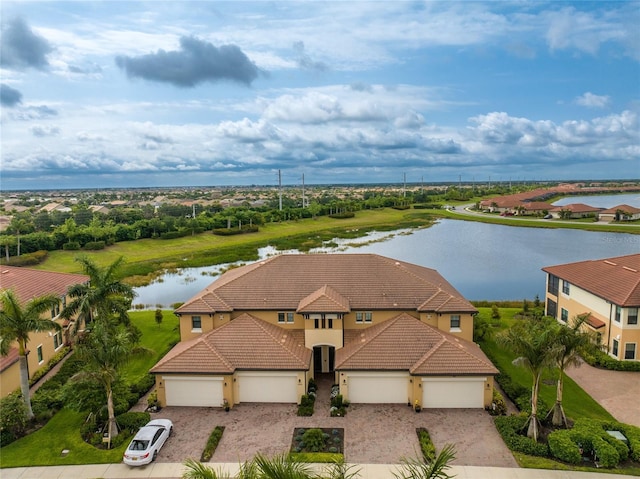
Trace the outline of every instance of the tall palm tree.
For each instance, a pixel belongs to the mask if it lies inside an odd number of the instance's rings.
[[[540,379],[543,371],[553,365],[556,354],[556,344],[553,340],[554,324],[544,320],[525,320],[518,323],[497,338],[499,343],[519,356],[513,361],[514,365],[525,367],[532,375],[531,414],[528,420],[527,436],[537,441],[539,430],[539,420],[537,416],[537,409]]]
[[[2,308],[0,312],[0,354],[6,356],[10,350],[12,344],[17,343],[19,355],[20,383],[23,400],[27,408],[27,414],[29,419],[34,417],[31,405],[29,390],[29,376],[27,358],[28,351],[27,345],[32,332],[59,330],[61,326],[52,320],[41,317],[60,303],[60,298],[52,294],[45,295],[31,299],[22,305],[13,290],[4,290],[0,295],[0,304]]]
[[[106,395],[108,418],[108,436],[109,440],[118,434],[113,397],[113,386],[118,378],[119,371],[132,357],[151,353],[148,349],[137,346],[137,340],[134,334],[127,328],[114,322],[104,321],[96,321],[90,333],[82,336],[77,345],[75,354],[85,365],[85,369],[72,377],[74,381],[85,379],[96,381],[103,387]]]
[[[560,325],[557,326],[553,339],[557,347],[555,354],[555,364],[558,369],[558,376],[556,392],[556,401],[553,408],[549,411],[548,416],[552,414],[552,424],[555,426],[563,426],[567,427],[567,419],[562,405],[563,395],[563,382],[565,371],[569,366],[579,366],[582,362],[580,354],[591,341],[591,336],[581,330],[582,326],[588,318],[589,314],[577,315],[568,326]]]
[[[440,452],[433,461],[427,463],[419,459],[402,459],[399,471],[393,473],[396,479],[450,479],[455,476],[451,476],[446,472],[450,467],[450,462],[455,459],[455,447],[451,444],[447,444]]]
[[[77,315],[76,331],[82,323],[89,325],[95,320],[109,321],[115,317],[120,323],[129,324],[128,312],[135,294],[132,287],[122,282],[118,272],[124,261],[122,256],[106,267],[101,268],[90,258],[83,256],[75,260],[81,263],[84,274],[88,275],[90,279],[88,283],[73,285],[68,291],[68,295],[71,299],[61,312],[61,316],[68,319]]]

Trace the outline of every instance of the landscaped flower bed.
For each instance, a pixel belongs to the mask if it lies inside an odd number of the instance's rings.
[[[296,428],[294,430],[291,451],[296,453],[305,452],[342,453],[344,446],[344,428]]]

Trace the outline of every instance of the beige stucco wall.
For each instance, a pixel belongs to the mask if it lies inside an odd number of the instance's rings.
[[[20,388],[20,370],[19,363],[17,360],[16,362],[4,370],[0,374],[0,398],[3,398]]]
[[[460,318],[460,328],[454,329],[450,328],[451,314],[447,313],[420,313],[420,320],[440,330],[469,341],[473,341],[473,315],[468,313],[464,314],[459,314]]]

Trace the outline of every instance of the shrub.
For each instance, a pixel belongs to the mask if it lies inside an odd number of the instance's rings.
[[[105,248],[105,241],[96,241],[92,242],[88,242],[84,245],[84,249],[87,250],[101,250]]]
[[[317,428],[310,428],[302,435],[302,439],[305,445],[305,449],[310,452],[319,452],[323,450],[325,445],[325,438],[323,433],[321,429]]]
[[[337,219],[344,219],[353,218],[356,214],[352,212],[343,212],[341,213],[336,213],[328,215],[330,218]]]
[[[80,243],[76,242],[69,242],[64,244],[63,245],[63,250],[72,250],[72,251],[76,250],[80,250],[81,246],[80,247]]]
[[[1,445],[3,446],[21,436],[24,432],[28,423],[27,412],[27,408],[22,399],[22,396],[17,392],[8,395],[0,400],[0,430],[2,433],[0,440],[2,441]]]
[[[557,430],[548,435],[548,443],[551,454],[556,458],[568,463],[575,464],[580,464],[582,460],[581,448],[571,439],[569,430]]]
[[[507,411],[506,403],[502,395],[498,390],[494,388],[493,391],[493,397],[491,406],[487,408],[487,410],[491,416],[505,415]]]
[[[30,253],[27,253],[20,256],[11,257],[8,263],[13,266],[29,266],[36,265],[41,263],[47,258],[48,252],[45,250],[41,250]],[[6,263],[3,259],[3,264]]]
[[[127,430],[131,433],[136,432],[139,428],[143,426],[149,422],[151,418],[149,413],[145,412],[126,412],[116,417],[116,422],[121,430]]]
[[[534,456],[548,457],[549,453],[548,446],[542,443],[538,443],[525,435],[521,434],[527,421],[527,417],[523,415],[513,416],[497,416],[494,420],[498,431],[510,450]]]
[[[298,406],[297,416],[312,416],[314,411],[315,398],[315,394],[307,394],[301,396],[301,400]]]
[[[228,236],[258,232],[259,230],[258,226],[244,226],[241,229],[237,228],[230,228],[232,229],[224,228],[219,228],[212,230],[212,234],[220,236]]]
[[[35,371],[29,381],[30,386],[34,385],[37,382],[44,376],[59,362],[69,353],[70,349],[69,347],[64,347],[59,351],[48,361],[47,365]]]
[[[620,361],[611,357],[603,351],[593,348],[591,351],[585,352],[581,355],[584,360],[592,366],[599,367],[611,370],[630,371],[640,371],[640,362],[636,361]]]
[[[436,455],[435,447],[426,428],[417,428],[416,430],[420,446],[424,460],[428,463],[430,463],[435,459]]]
[[[600,466],[607,468],[615,467],[620,461],[620,457],[616,449],[601,437],[594,437],[592,443],[596,458],[596,459]]]
[[[216,449],[218,444],[222,437],[225,427],[223,426],[216,426],[208,438],[207,443],[202,453],[201,458],[201,462],[208,462],[211,458]]]

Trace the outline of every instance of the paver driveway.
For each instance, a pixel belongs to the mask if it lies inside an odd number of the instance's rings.
[[[165,417],[174,421],[174,432],[158,456],[158,462],[180,462],[190,456],[198,459],[210,433],[216,425],[225,426],[225,431],[211,462],[240,462],[251,458],[259,452],[269,456],[289,451],[294,429],[301,427],[341,427],[345,429],[345,459],[351,463],[398,463],[402,457],[417,457],[420,452],[415,428],[424,427],[428,429],[438,450],[448,443],[456,445],[457,458],[452,464],[465,465],[507,467],[517,467],[515,460],[496,431],[491,417],[484,410],[462,409],[423,410],[420,414],[405,405],[350,405],[346,418],[329,418],[328,409],[317,403],[314,417],[296,417],[296,406],[283,404],[240,404],[228,413],[216,408],[166,407],[153,417]]]

